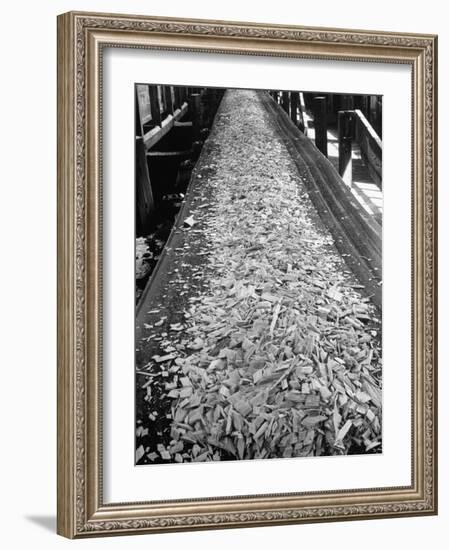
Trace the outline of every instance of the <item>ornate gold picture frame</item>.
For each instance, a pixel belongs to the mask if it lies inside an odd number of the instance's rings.
[[[437,235],[436,231],[437,79],[437,36],[429,35],[331,29],[230,22],[71,12],[58,17],[58,534],[72,538],[110,535],[287,524],[295,523],[428,515],[437,514]],[[412,311],[403,313],[410,316],[412,329],[411,400],[411,485],[403,486],[268,494],[261,485],[260,494],[241,496],[219,495],[202,499],[154,500],[149,488],[147,502],[105,502],[103,495],[103,369],[102,336],[103,286],[102,242],[103,234],[102,123],[103,51],[108,47],[277,57],[325,60],[402,64],[410,67],[412,76],[411,210],[412,260]]]

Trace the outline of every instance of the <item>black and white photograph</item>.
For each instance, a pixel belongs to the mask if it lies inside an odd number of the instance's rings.
[[[135,389],[135,465],[243,460],[382,454],[382,96],[319,91],[200,88],[147,82],[135,84]]]

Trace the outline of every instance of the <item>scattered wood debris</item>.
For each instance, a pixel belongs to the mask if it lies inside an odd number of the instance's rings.
[[[193,226],[196,222],[196,221],[192,215],[184,219],[183,223],[185,227],[189,228],[193,227]]]

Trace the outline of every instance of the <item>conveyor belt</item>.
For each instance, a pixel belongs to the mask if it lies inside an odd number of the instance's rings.
[[[379,447],[381,394],[379,388],[380,324],[374,303],[361,293],[367,290],[353,274],[324,221],[332,214],[333,224],[345,226],[336,235],[349,241],[353,254],[360,254],[353,241],[346,238],[346,228],[357,227],[359,240],[364,240],[363,229],[374,242],[377,228],[363,217],[345,220],[346,212],[339,219],[324,197],[338,196],[340,210],[343,200],[333,184],[326,187],[329,169],[299,138],[293,147],[281,117],[275,115],[264,92],[227,90],[192,176],[186,198],[161,258],[137,310],[136,335],[137,407],[139,460],[144,462],[249,458],[350,452],[352,438],[369,449]],[[315,423],[325,424],[336,399],[341,404],[341,430],[322,427],[326,442],[314,430]],[[348,398],[347,391],[354,408],[347,408]],[[321,166],[323,175],[317,174],[316,165]],[[354,419],[356,428],[347,433]],[[366,271],[375,264],[366,263]],[[360,393],[360,402],[352,401]]]

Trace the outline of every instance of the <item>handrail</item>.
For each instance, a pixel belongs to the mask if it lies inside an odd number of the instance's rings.
[[[181,108],[176,110],[173,114],[168,114],[161,122],[161,124],[154,127],[147,132],[144,136],[144,142],[146,150],[150,148],[154,145],[173,127],[174,123],[184,116],[188,108],[188,104],[184,103]]]

